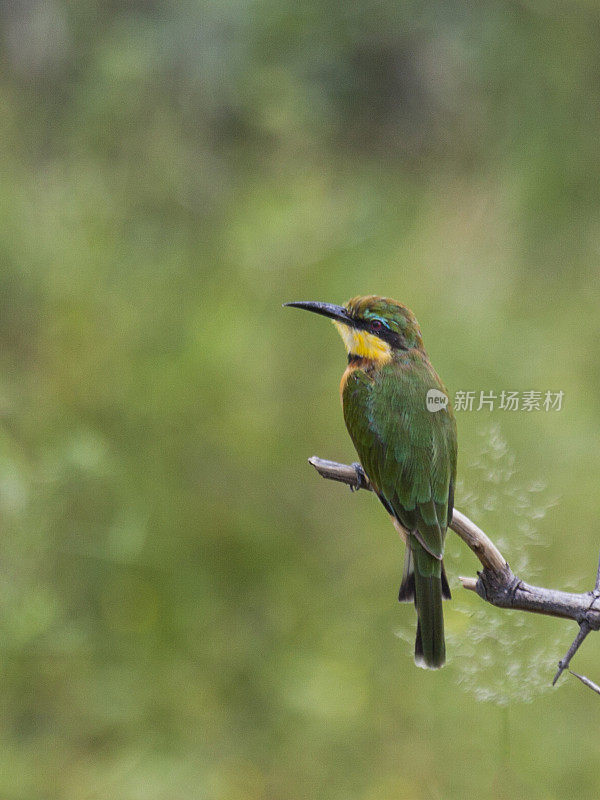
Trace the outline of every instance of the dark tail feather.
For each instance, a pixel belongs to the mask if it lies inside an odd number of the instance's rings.
[[[401,602],[412,602],[415,598],[415,588],[414,567],[412,553],[409,545],[407,542],[405,553],[404,567],[401,585],[399,591],[398,600]]]
[[[445,662],[445,652],[444,627],[442,605],[443,587],[441,565],[434,565],[433,572],[437,571],[439,575],[431,574],[432,570],[431,565],[423,564],[427,568],[420,570],[418,562],[434,558],[423,550],[416,555],[415,582],[415,603],[418,615],[418,622],[415,646],[415,663],[419,666],[432,669],[440,668]]]
[[[425,668],[428,666],[423,662],[425,661],[424,656],[420,621],[418,621],[417,626],[415,645],[415,651],[414,655],[416,664]]]
[[[441,571],[442,593],[442,598],[446,600],[451,600],[451,594],[449,585],[446,574],[444,565],[442,560],[441,567]]]
[[[415,586],[414,567],[412,553],[407,543],[405,554],[404,568],[400,587],[398,597],[399,602],[413,602],[415,599]],[[442,597],[445,601],[451,599],[451,593],[444,566],[442,561],[441,569]]]

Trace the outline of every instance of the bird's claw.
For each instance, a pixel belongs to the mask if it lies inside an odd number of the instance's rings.
[[[355,486],[351,484],[349,486],[351,493],[359,490],[363,484],[364,480],[364,471],[361,464],[358,462],[354,462],[351,464],[356,474],[357,482]]]

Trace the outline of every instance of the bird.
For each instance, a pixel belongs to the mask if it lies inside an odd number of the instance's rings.
[[[442,601],[451,597],[443,562],[445,533],[452,519],[458,450],[456,424],[447,390],[429,360],[416,317],[408,307],[388,297],[369,295],[352,298],[344,305],[307,301],[290,302],[283,305],[306,310],[330,318],[340,334],[347,352],[348,364],[339,385],[345,424],[371,486],[406,542],[405,562],[399,594],[400,602],[414,602],[418,616],[414,655],[417,666],[430,669],[442,668],[446,658]]]

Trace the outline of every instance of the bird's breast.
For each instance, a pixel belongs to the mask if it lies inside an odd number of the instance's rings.
[[[340,399],[343,404],[343,395],[349,379],[357,370],[361,370],[368,374],[376,365],[369,359],[357,356],[350,356],[348,365],[342,376],[340,384]]]

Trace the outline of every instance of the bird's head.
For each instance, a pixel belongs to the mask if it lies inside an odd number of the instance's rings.
[[[284,305],[305,309],[332,319],[343,340],[349,355],[384,363],[391,360],[395,352],[424,348],[418,322],[410,309],[396,301],[389,298],[370,295],[351,299],[343,307],[327,303],[305,301],[288,303]]]

